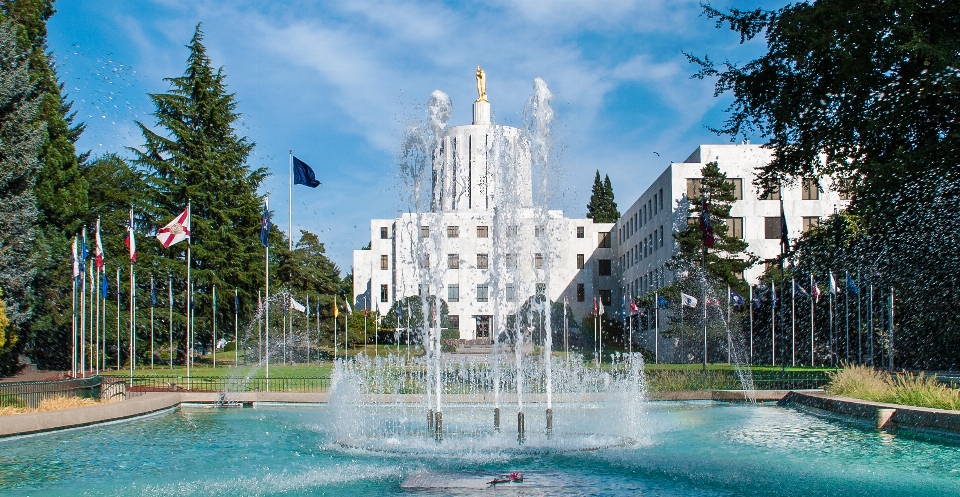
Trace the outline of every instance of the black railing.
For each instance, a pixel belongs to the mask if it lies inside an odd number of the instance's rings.
[[[0,407],[10,407],[34,409],[44,400],[60,397],[80,397],[94,399],[100,399],[103,383],[102,378],[98,376],[88,378],[44,381],[0,382]]]
[[[193,377],[188,380],[186,376],[135,376],[130,390],[138,392],[184,391],[207,392],[263,392],[267,391],[276,392],[329,392],[330,382],[330,377],[296,377],[264,378],[259,377],[251,378],[225,378]]]

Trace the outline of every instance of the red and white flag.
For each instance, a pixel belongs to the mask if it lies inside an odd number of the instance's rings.
[[[136,262],[136,256],[135,235],[133,229],[133,211],[131,207],[127,230],[126,237],[124,241],[124,245],[129,249],[129,254],[131,262]],[[99,244],[99,230],[98,232],[98,246]]]
[[[96,230],[95,241],[95,262],[97,270],[102,270],[104,266],[104,252],[101,240],[100,229],[100,219],[98,215]]]
[[[190,237],[190,209],[189,207],[169,223],[158,231],[157,238],[165,249]]]
[[[633,314],[637,314],[639,313],[639,309],[635,301],[631,300],[630,307],[632,315]]]

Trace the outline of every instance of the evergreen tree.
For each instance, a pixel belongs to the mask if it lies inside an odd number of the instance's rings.
[[[282,247],[278,251],[278,265],[277,274],[279,278],[294,294],[298,300],[310,295],[311,315],[315,313],[319,303],[321,320],[325,323],[332,317],[334,297],[340,290],[340,269],[325,254],[325,248],[317,235],[305,230],[301,230],[299,240],[291,252]]]
[[[268,172],[263,168],[251,169],[245,162],[255,144],[236,134],[235,125],[238,117],[234,95],[227,92],[222,68],[215,71],[203,45],[201,27],[198,23],[190,44],[186,71],[182,76],[167,79],[172,89],[167,93],[149,95],[156,106],[157,128],[167,132],[161,135],[142,123],[137,122],[146,142],[142,149],[134,149],[135,164],[144,169],[152,193],[136,221],[140,230],[152,233],[182,211],[191,202],[191,243],[197,344],[212,343],[211,329],[212,288],[215,284],[221,297],[238,288],[241,302],[255,302],[256,290],[263,285],[263,250],[259,243],[262,200],[256,192]],[[186,289],[184,261],[187,245],[182,243],[165,250],[158,243],[152,242],[146,245],[142,265],[158,276],[173,275],[175,288]],[[218,319],[225,323],[233,319],[232,305],[217,305]],[[253,306],[243,305],[242,312],[249,313]],[[139,277],[140,284],[149,279],[146,274]]]
[[[608,174],[602,182],[598,170],[597,170],[590,200],[587,206],[587,212],[586,217],[592,219],[597,223],[609,223],[616,222],[620,216],[616,202],[615,202],[613,189]]]
[[[33,189],[40,164],[38,159],[44,136],[44,124],[38,121],[39,98],[34,93],[35,85],[30,82],[27,59],[17,45],[15,30],[11,23],[0,24],[0,298],[0,305],[6,308],[0,317],[0,353],[11,350],[30,316],[30,286],[35,275],[33,253],[37,212]]]
[[[70,352],[70,313],[64,311],[72,307],[71,270],[68,263],[71,238],[88,219],[87,184],[80,171],[79,165],[85,157],[77,157],[74,143],[84,129],[82,125],[73,126],[73,116],[63,95],[54,64],[48,55],[46,22],[55,13],[52,0],[3,0],[0,4],[0,21],[12,21],[17,30],[17,42],[29,62],[30,80],[40,101],[40,116],[47,126],[40,154],[40,169],[37,174],[34,189],[38,217],[33,255],[36,271],[31,286],[34,293],[32,315],[27,325],[26,336],[15,349],[0,357],[0,374],[9,373],[17,364],[19,354],[30,341],[31,356],[48,343],[59,349],[58,360],[51,363],[39,361],[38,366],[44,368],[68,368]]]
[[[701,227],[702,208],[706,204],[712,226],[714,246],[706,251],[706,269],[709,276],[722,283],[721,287],[728,284],[739,292],[746,291],[746,285],[741,278],[744,270],[752,266],[757,260],[756,256],[747,252],[748,245],[746,241],[730,233],[729,218],[731,207],[736,200],[734,184],[728,180],[725,173],[721,172],[716,162],[705,164],[701,171],[701,179],[694,197],[689,199],[691,216],[685,229],[674,235],[678,245],[678,250],[670,264],[671,269],[682,269],[701,265],[703,254],[705,236]]]

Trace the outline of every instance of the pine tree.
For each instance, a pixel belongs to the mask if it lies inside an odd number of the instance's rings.
[[[235,288],[239,290],[242,310],[249,314],[253,306],[243,303],[255,302],[256,290],[263,285],[263,250],[259,243],[262,200],[256,192],[268,172],[263,168],[251,169],[245,162],[255,144],[236,134],[235,124],[238,119],[234,94],[227,93],[223,69],[214,70],[202,41],[202,26],[198,24],[188,48],[190,53],[183,76],[167,79],[171,86],[170,92],[150,95],[156,107],[157,128],[165,131],[167,135],[161,135],[142,123],[137,122],[146,142],[142,149],[133,149],[136,165],[143,168],[152,194],[138,216],[138,231],[152,233],[182,211],[191,202],[191,243],[197,344],[212,342],[211,330],[212,286],[218,287],[218,320],[225,322],[232,320],[233,309],[221,299]],[[176,288],[185,289],[185,242],[166,249],[151,240],[140,265],[159,277],[173,276]],[[140,270],[139,283],[150,278]],[[179,290],[179,302],[186,302]]]
[[[0,374],[9,373],[17,364],[19,355],[26,347],[30,356],[43,348],[49,354],[57,351],[58,360],[52,363],[38,362],[38,366],[44,368],[68,368],[70,352],[70,313],[63,310],[71,308],[71,268],[63,262],[68,259],[72,235],[80,230],[88,213],[87,185],[78,168],[85,156],[77,157],[74,144],[83,129],[83,125],[74,126],[69,104],[65,100],[54,64],[48,54],[46,23],[55,12],[52,0],[4,0],[0,5],[0,21],[12,21],[17,30],[17,41],[20,48],[27,56],[31,83],[35,85],[35,93],[40,99],[40,115],[47,127],[40,155],[40,167],[34,188],[38,214],[33,255],[36,270],[31,286],[34,296],[28,303],[32,308],[24,338],[15,349],[0,357]]]
[[[733,235],[728,224],[731,207],[736,200],[734,184],[728,180],[725,173],[721,172],[716,161],[705,165],[701,171],[702,179],[694,197],[689,199],[691,216],[685,229],[674,235],[679,249],[670,264],[673,269],[698,266],[702,263],[704,236],[700,226],[700,218],[705,199],[712,224],[714,240],[714,246],[706,251],[706,268],[709,275],[724,284],[728,284],[739,291],[747,289],[741,277],[744,271],[757,261],[757,257],[745,251],[749,247],[746,241]]]
[[[602,182],[600,176],[599,171],[597,171],[595,177],[594,183],[590,200],[587,206],[587,212],[586,217],[592,219],[597,223],[608,223],[615,222],[620,216],[614,197],[612,185],[608,175]]]
[[[39,156],[45,133],[44,124],[38,121],[39,99],[35,93],[35,84],[31,83],[26,57],[17,44],[15,29],[11,23],[0,24],[0,298],[0,353],[10,351],[17,342],[30,316],[31,285],[35,272],[33,254],[37,210],[33,190],[40,165]],[[6,369],[0,364],[0,372],[15,365],[12,360]]]

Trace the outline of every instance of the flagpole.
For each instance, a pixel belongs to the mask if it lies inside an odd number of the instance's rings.
[[[235,362],[234,366],[235,368],[239,366],[238,353],[239,355],[238,330],[238,291],[235,287]]]
[[[186,260],[187,272],[185,308],[186,314],[185,355],[187,378],[187,389],[189,390],[191,386],[192,338],[192,303],[191,270],[191,254],[192,238],[192,234],[187,236],[187,255]],[[191,200],[188,198],[187,216],[187,220],[190,221],[191,211]]]
[[[151,370],[154,369],[154,346],[155,342],[154,325],[155,302],[154,301],[155,295],[154,278],[151,274],[151,280],[150,278],[151,286]]]
[[[869,339],[870,361],[871,367],[874,367],[874,322],[873,293],[873,283],[872,276],[869,285],[869,293],[868,302],[869,314],[868,319]]]
[[[655,308],[655,363],[658,364],[659,362],[659,352],[658,347],[659,343],[659,295],[658,291],[655,291],[654,310]]]
[[[130,363],[130,383],[127,387],[132,386],[135,363],[134,320],[135,320],[135,293],[134,289],[135,285],[135,279],[134,266],[131,260],[130,269],[130,302],[129,304],[130,314],[129,318],[130,328],[129,334],[130,338],[129,346],[130,350],[130,355],[129,359]],[[132,229],[131,230],[131,237],[133,236]]]
[[[846,362],[850,362],[850,350],[849,315],[849,291],[850,291],[848,282],[850,281],[849,272],[845,271],[845,277],[844,286],[845,290],[844,293],[845,315],[845,336]]]
[[[101,346],[102,370],[106,370],[106,360],[107,356],[106,351],[106,306],[107,292],[104,291],[102,296],[103,306],[102,304],[101,325],[102,333],[101,337],[102,339]],[[106,274],[106,265],[102,269],[103,282],[102,283],[103,286],[108,286]]]
[[[728,299],[727,306],[727,313],[726,330],[728,342],[728,364],[732,364],[731,355],[732,357],[732,342],[730,334],[730,328],[729,324],[731,317],[731,289],[728,283],[728,290],[727,295]]]
[[[792,278],[791,303],[792,308],[791,311],[791,320],[792,324],[791,335],[792,362],[792,366],[796,368],[796,308],[795,304],[796,290],[796,283],[795,278]]]
[[[90,337],[89,336],[90,343],[85,343],[85,349],[89,349],[89,357],[92,362],[96,359],[93,350],[92,343],[95,338],[94,330],[95,326],[94,316],[95,302],[94,303],[95,293],[93,271],[96,263],[94,263],[87,267],[89,278],[91,283],[90,288],[90,299],[89,303],[90,307],[89,314],[90,312],[90,321],[89,325]],[[93,365],[90,365],[89,369],[94,370]]]
[[[269,391],[269,377],[270,355],[270,337],[269,304],[270,300],[269,293],[269,241],[265,245],[265,276],[264,307],[265,311],[264,326],[265,343],[264,341],[266,390]],[[264,203],[265,216],[269,214],[269,195],[266,195]],[[265,227],[269,230],[269,225]]]
[[[771,365],[776,366],[776,357],[775,353],[776,349],[776,309],[777,297],[776,299],[775,281],[771,279],[771,297],[772,301],[771,314]]]
[[[859,293],[859,289],[861,285],[860,273],[858,269],[857,276],[857,281],[856,286],[858,290],[857,293],[857,328],[858,348],[857,355],[859,364],[863,365],[862,354],[862,323],[861,302],[862,300]]]
[[[810,278],[811,298],[810,296],[811,319],[811,367],[814,367],[815,355],[815,305],[814,298],[815,298],[813,294],[815,282],[814,280],[813,273],[811,273]]]
[[[749,364],[753,365],[754,358],[753,337],[754,333],[753,312],[753,286],[751,283],[749,286],[749,317],[750,339],[750,345]]]
[[[309,326],[310,322],[309,315],[310,306],[309,301],[309,293],[306,296],[306,336],[307,342],[306,363],[309,367],[310,361],[310,345]]]
[[[335,363],[338,353],[338,330],[337,325],[338,327],[337,316],[337,309],[336,292],[334,295],[335,300],[334,305],[334,315],[333,319],[334,323],[334,347],[335,349],[333,358]]]
[[[86,308],[86,273],[85,268],[81,272],[81,301],[80,324],[80,340],[79,344],[80,352],[80,376],[86,378],[85,359],[85,332],[86,320],[85,316]],[[86,263],[85,258],[86,245],[85,240],[85,225],[83,228],[83,245],[80,256],[85,266]]]
[[[78,360],[78,352],[77,348],[78,344],[77,311],[77,298],[76,300],[78,268],[77,239],[75,235],[72,248],[73,250],[73,261],[74,267],[72,270],[72,303],[73,301],[72,310],[72,329],[73,333],[72,346],[72,377],[77,378]]]
[[[95,305],[95,309],[94,325],[96,330],[95,337],[95,371],[98,376],[100,373],[100,328],[99,324],[100,308],[99,283],[100,285],[100,269],[96,268],[96,275],[92,293],[94,298]]]
[[[832,270],[829,274],[830,281],[828,309],[829,321],[830,345],[829,345],[831,360],[831,365],[835,367],[836,365],[836,347],[834,329],[834,293],[835,284],[832,273]]]
[[[212,294],[212,350],[213,368],[216,368],[216,352],[217,344],[216,321],[216,284],[213,285]]]
[[[895,301],[894,294],[894,287],[890,286],[889,305],[889,334],[890,348],[888,356],[889,356],[889,367],[891,374],[894,370],[894,305]]]
[[[174,354],[173,333],[173,324],[172,320],[173,302],[172,275],[168,274],[168,296],[169,312],[168,316],[169,336],[169,345],[170,343],[169,357],[170,369],[173,369]]]
[[[120,323],[121,296],[120,285],[120,277],[121,269],[118,265],[116,281],[117,287],[117,325],[116,329],[117,343],[117,371],[119,372],[121,368],[121,356]]]

